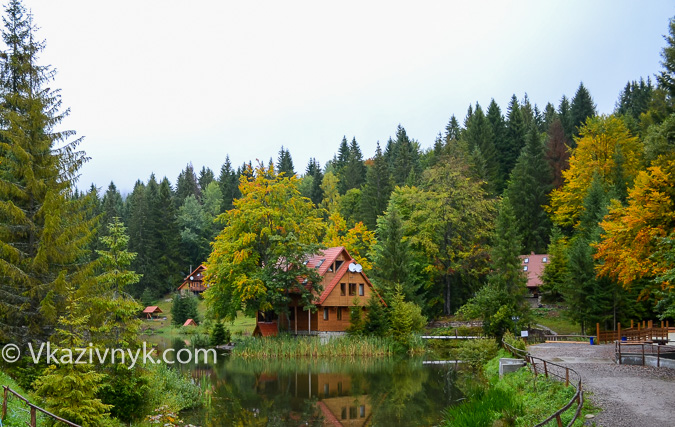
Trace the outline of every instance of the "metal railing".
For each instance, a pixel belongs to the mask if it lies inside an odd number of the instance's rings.
[[[524,359],[532,371],[535,375],[542,374],[549,378],[555,378],[559,380],[564,381],[566,386],[572,385],[576,391],[573,397],[569,400],[567,404],[543,421],[533,427],[540,427],[544,426],[555,419],[559,427],[563,427],[561,415],[576,403],[577,407],[573,417],[566,427],[571,427],[580,415],[584,403],[581,377],[579,373],[568,367],[531,355],[525,350],[518,349],[508,344],[502,340],[503,347],[516,357]]]
[[[675,347],[651,343],[639,342],[625,342],[618,339],[615,343],[615,362],[622,365],[622,355],[639,356],[641,355],[642,359],[642,365],[645,366],[646,356],[656,356],[657,362],[657,367],[661,367],[661,354],[671,354],[675,353]],[[640,347],[639,352],[623,351],[622,353],[622,347]],[[644,350],[648,348],[648,352]]]
[[[7,416],[8,400],[10,394],[15,396],[26,404],[30,409],[30,422],[27,424],[31,427],[37,427],[37,412],[40,412],[53,419],[72,427],[80,427],[79,425],[59,417],[31,403],[24,397],[7,386],[3,386],[3,392],[2,411],[0,415],[0,419],[4,422]]]

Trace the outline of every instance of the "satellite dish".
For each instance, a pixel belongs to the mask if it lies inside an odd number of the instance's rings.
[[[360,264],[356,264],[355,267],[355,271],[359,273],[362,272],[363,269],[361,265]]]
[[[357,272],[357,264],[353,263],[350,263],[348,268],[350,272]]]
[[[192,276],[190,276],[190,280],[194,280],[194,277]]]

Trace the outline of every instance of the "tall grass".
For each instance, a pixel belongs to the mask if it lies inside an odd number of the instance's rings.
[[[392,356],[395,352],[395,344],[392,339],[368,336],[353,337],[349,336],[334,337],[324,342],[318,337],[296,337],[283,335],[279,337],[253,338],[242,341],[233,349],[232,356],[244,358],[274,359],[304,357],[349,357],[358,356],[381,357]]]

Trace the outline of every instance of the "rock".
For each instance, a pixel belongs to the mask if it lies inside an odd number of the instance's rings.
[[[587,419],[591,419],[595,418],[595,415],[591,414],[588,414],[584,417]]]

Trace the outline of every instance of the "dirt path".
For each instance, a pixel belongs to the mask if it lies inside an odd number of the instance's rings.
[[[583,386],[592,403],[603,410],[593,420],[598,426],[617,427],[628,427],[675,426],[675,370],[663,368],[621,365],[616,365],[613,360],[614,345],[602,345],[547,343],[528,347],[532,355],[544,358],[570,367],[577,371],[582,377]]]

